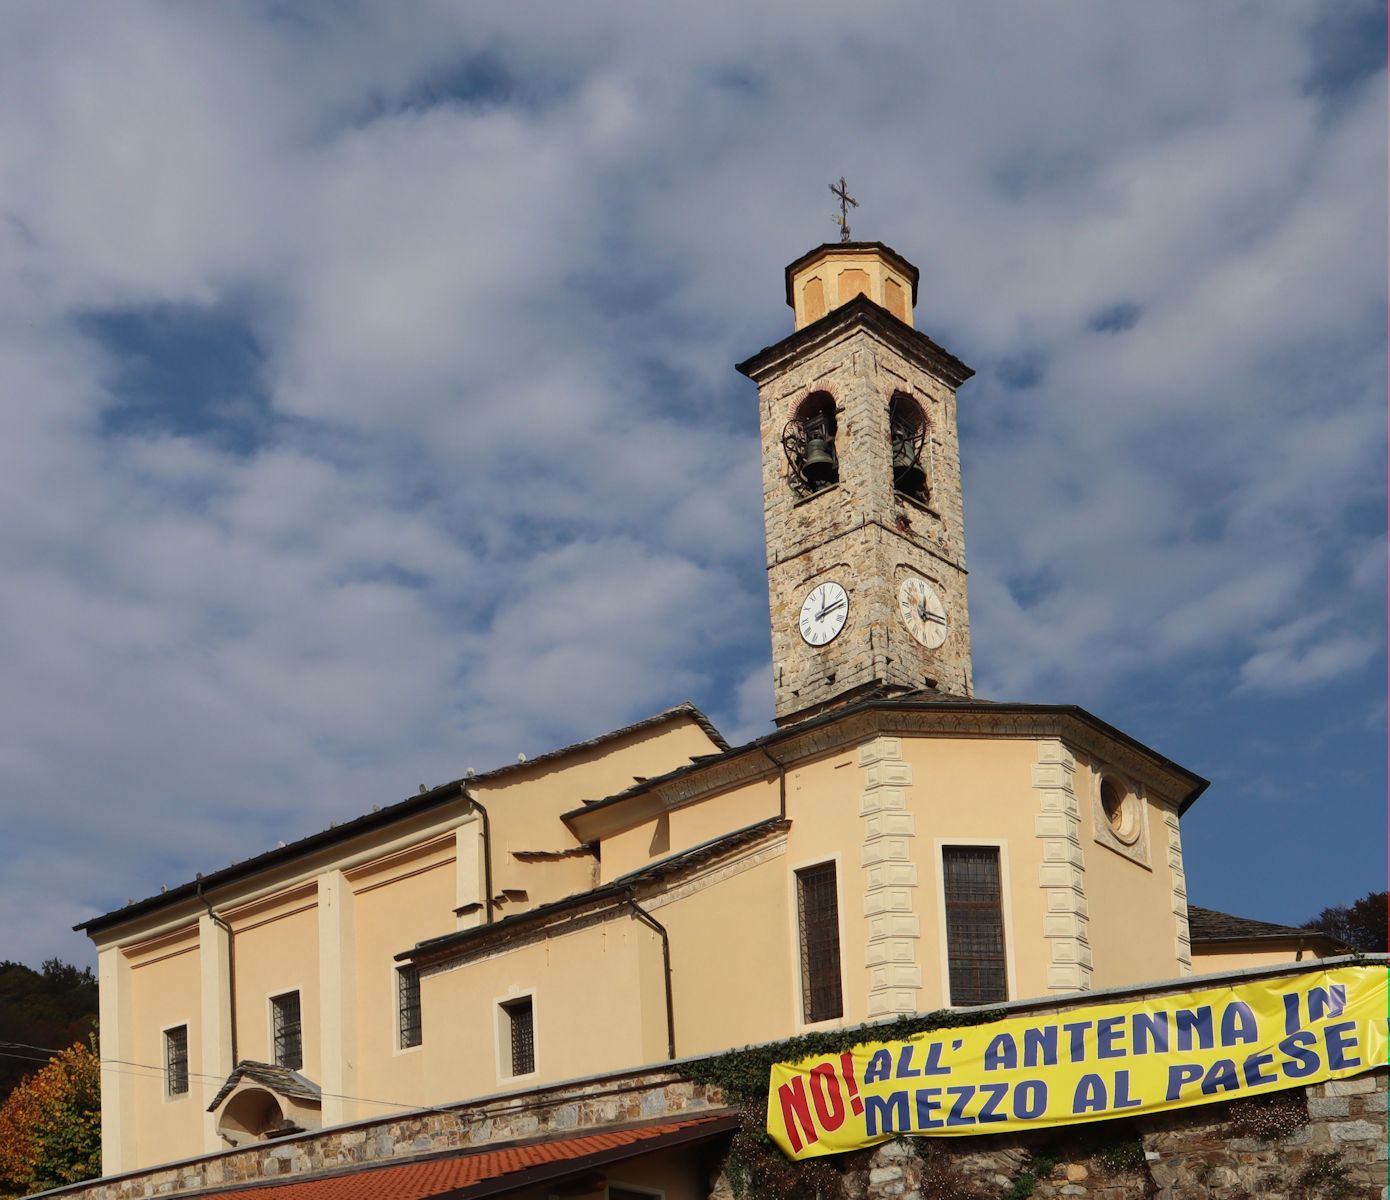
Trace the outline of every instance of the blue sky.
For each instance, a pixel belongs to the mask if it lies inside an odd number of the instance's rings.
[[[887,241],[922,269],[917,325],[977,369],[960,402],[977,690],[987,698],[1080,704],[1214,781],[1184,825],[1194,902],[1289,923],[1384,885],[1386,841],[1386,17],[1384,4],[891,4],[643,5],[419,4],[9,5],[0,18],[0,659],[0,958],[89,960],[70,924],[461,774],[546,750],[692,698],[735,740],[768,730],[771,694],[754,389],[731,365],[790,332],[781,268],[834,231],[828,181],[850,179],[856,236]]]

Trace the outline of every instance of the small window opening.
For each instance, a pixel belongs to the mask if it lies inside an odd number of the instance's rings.
[[[531,996],[501,1004],[505,1024],[504,1032],[509,1043],[511,1075],[516,1076],[531,1074],[535,1071],[535,1051],[533,1006]]]
[[[419,970],[412,965],[397,969],[398,1025],[398,1043],[401,1050],[416,1047],[422,1044],[421,1000]]]
[[[294,1070],[302,1069],[303,1062],[300,993],[295,991],[271,998],[274,1059],[276,1064]]]
[[[793,490],[802,496],[809,496],[840,481],[836,443],[837,426],[834,399],[823,391],[805,398],[784,428],[781,442],[789,464],[788,479]]]
[[[1126,787],[1114,778],[1104,777],[1100,787],[1100,796],[1103,813],[1112,831],[1121,842],[1131,844],[1137,840],[1140,832],[1139,806],[1137,801]]]
[[[167,1029],[164,1034],[166,1071],[166,1091],[169,1096],[185,1095],[189,1089],[188,1046],[187,1025]]]
[[[796,871],[804,1021],[810,1024],[842,1016],[840,945],[836,883],[836,868],[833,862]]]
[[[892,397],[889,407],[889,430],[892,454],[893,487],[896,492],[923,503],[928,500],[927,463],[926,453],[927,421],[922,409],[912,397],[899,393]]]
[[[943,847],[942,856],[946,912],[950,1001],[951,1005],[975,1005],[1007,1000],[1008,996],[1001,893],[1000,858],[997,847]]]

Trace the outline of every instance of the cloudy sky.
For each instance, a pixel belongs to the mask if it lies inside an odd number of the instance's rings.
[[[781,268],[834,233],[829,180],[850,179],[856,237],[885,240],[922,268],[918,325],[978,370],[960,403],[977,688],[987,698],[1079,703],[1214,781],[1184,826],[1195,903],[1290,923],[1385,884],[1386,51],[1383,3],[1165,3],[385,4],[5,5],[0,28],[0,959],[91,961],[72,923],[453,777],[590,735],[690,697],[735,740],[769,729],[771,690],[754,389],[731,365],[790,332]]]

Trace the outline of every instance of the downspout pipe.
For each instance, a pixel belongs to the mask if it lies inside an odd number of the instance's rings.
[[[203,873],[197,873],[195,881],[196,896],[205,907],[212,922],[221,928],[227,934],[228,962],[228,997],[229,998],[231,1069],[235,1070],[238,1063],[236,995],[235,945],[233,928],[217,914],[204,894]]]
[[[769,753],[765,747],[759,747],[760,752],[771,762],[778,771],[779,779],[779,818],[785,821],[787,817],[786,788],[786,766]]]
[[[672,971],[669,936],[665,927],[637,903],[633,894],[630,890],[624,894],[623,900],[636,917],[659,935],[662,945],[664,974],[668,1052],[668,1059],[674,1060],[676,1056],[675,1028],[672,983]]]
[[[466,786],[460,785],[460,796],[481,814],[482,820],[484,855],[484,878],[486,923],[491,924],[494,920],[493,880],[492,863],[492,846],[489,814],[487,808],[467,791]]]

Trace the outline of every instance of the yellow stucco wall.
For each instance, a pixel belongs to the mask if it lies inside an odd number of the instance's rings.
[[[1098,806],[1100,783],[1108,768],[1078,755],[1075,786],[1080,803],[1083,849],[1086,856],[1086,897],[1089,910],[1089,937],[1094,959],[1093,987],[1108,987],[1172,977],[1182,974],[1176,953],[1173,905],[1173,870],[1168,861],[1167,833],[1162,814],[1172,805],[1160,795],[1144,792],[1142,803],[1145,845],[1141,863],[1097,840],[1098,825],[1105,819]],[[1110,771],[1134,789],[1133,781]]]
[[[1300,960],[1297,947],[1291,943],[1273,946],[1268,944],[1252,943],[1246,946],[1227,945],[1218,950],[1207,950],[1194,945],[1192,959],[1193,971],[1198,974],[1235,971],[1256,967],[1275,965],[1297,961],[1312,962],[1317,956],[1305,948]]]
[[[302,1073],[312,1079],[321,1079],[320,1044],[317,1019],[319,997],[317,891],[311,884],[234,911],[227,917],[235,932],[236,1018],[239,1058],[273,1063],[270,998],[297,990],[300,995],[303,1047]]]
[[[524,939],[506,951],[422,975],[422,1004],[426,1017],[423,1091],[415,1102],[428,1104],[505,1091],[663,1060],[666,1056],[664,999],[659,943],[656,934],[629,915],[536,939]],[[511,1077],[502,1032],[500,1004],[529,995],[533,1002],[536,1069],[533,1075]]]
[[[481,819],[461,799],[247,880],[241,897],[218,892],[215,907],[233,925],[238,1056],[270,1061],[270,996],[300,991],[306,1076],[325,1086],[325,1123],[381,1115],[382,1103],[436,1104],[661,1061],[667,1054],[665,977],[659,936],[627,910],[515,935],[474,958],[424,970],[421,981],[423,1041],[419,1048],[399,1048],[395,955],[422,941],[483,923]],[[787,828],[725,853],[642,894],[641,902],[670,934],[677,1055],[783,1038],[804,1030],[796,872],[826,862],[836,866],[843,1014],[827,1025],[855,1024],[897,1012],[933,1010],[950,1002],[940,861],[943,845],[986,844],[1000,847],[1010,999],[1049,991],[1048,894],[1038,881],[1044,865],[1038,763],[1061,744],[1022,736],[877,735],[794,762],[785,771]],[[712,745],[694,722],[677,722],[508,775],[480,792],[492,821],[494,889],[526,892],[497,908],[496,918],[592,887],[598,865],[607,880],[779,814],[779,776],[771,764],[746,782],[664,810],[656,794],[604,809],[601,854],[522,863],[513,850],[563,852],[579,845],[559,817],[588,799],[682,765]],[[1098,841],[1094,799],[1102,766],[1077,753],[1072,772],[1094,987],[1176,976],[1174,874],[1161,796],[1146,796],[1146,865]],[[119,990],[116,1057],[161,1064],[163,1027],[188,1024],[191,1072],[221,1043],[203,1037],[229,982],[218,967],[217,931],[198,904],[186,904],[176,919],[141,918],[102,969]],[[215,1150],[203,1109],[232,1064],[212,1063],[186,1102],[166,1102],[159,1073],[119,1083],[120,1113],[110,1121],[108,1171]],[[519,1081],[506,1068],[498,1004],[523,994],[533,997],[538,1069]],[[1228,961],[1204,959],[1197,969],[1218,969]]]
[[[204,1109],[218,1085],[197,1076],[200,1046],[198,1000],[198,926],[190,925],[127,954],[130,969],[130,1003],[140,1017],[133,1027],[133,1041],[128,1063],[116,1065],[132,1075],[131,1103],[138,1118],[135,1124],[135,1144],[141,1156],[171,1157],[160,1152],[165,1144],[201,1145]],[[181,1024],[188,1027],[189,1088],[183,1095],[169,1096],[166,1088],[164,1030]],[[149,1064],[152,1070],[129,1064]]]

